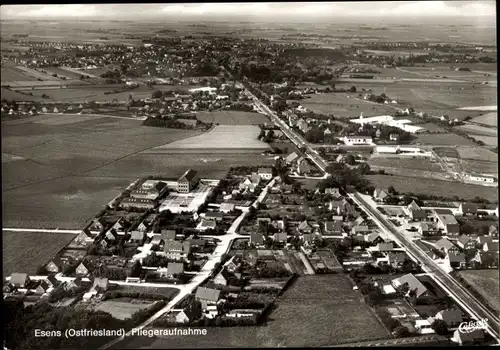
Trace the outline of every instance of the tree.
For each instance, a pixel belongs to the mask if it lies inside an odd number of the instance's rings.
[[[431,327],[435,332],[436,334],[440,335],[444,335],[448,334],[448,327],[445,321],[440,319],[437,319],[432,322]]]
[[[389,186],[388,189],[389,194],[393,195],[397,195],[398,194],[394,187],[393,186]]]
[[[362,162],[358,167],[359,172],[363,175],[367,175],[370,174],[371,170],[370,166],[366,163]]]
[[[366,302],[371,306],[377,305],[383,301],[384,297],[380,289],[376,288],[370,292],[369,293],[366,298]]]
[[[356,161],[353,155],[352,154],[348,154],[346,157],[346,163],[349,165],[355,165],[356,163]]]
[[[162,92],[159,90],[155,90],[152,94],[152,98],[157,99],[161,98],[162,96]]]
[[[357,90],[355,86],[350,86],[352,87],[348,90],[352,93],[356,93]]]
[[[140,277],[142,272],[142,268],[141,264],[139,260],[137,260],[133,265],[130,271],[130,277]]]

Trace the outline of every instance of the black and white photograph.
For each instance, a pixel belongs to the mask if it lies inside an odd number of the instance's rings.
[[[296,2],[191,2],[159,3],[9,4],[0,6],[2,194],[3,350],[65,349],[134,349],[500,346],[499,211],[497,109],[497,34],[495,1],[420,1]]]

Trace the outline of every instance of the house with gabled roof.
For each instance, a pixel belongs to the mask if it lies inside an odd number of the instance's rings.
[[[393,243],[389,242],[390,243],[379,243],[371,249],[372,251],[383,252],[389,252],[394,250]]]
[[[75,271],[77,276],[78,275],[83,276],[87,276],[93,270],[91,264],[88,260],[83,260],[77,267]]]
[[[273,173],[272,168],[267,167],[265,168],[259,168],[258,170],[258,174],[261,178],[265,180],[269,180],[272,179],[273,175]]]
[[[292,152],[292,153],[288,155],[285,159],[286,163],[289,165],[291,164],[298,159],[299,156],[298,155],[296,152]]]
[[[441,320],[445,322],[449,328],[458,326],[463,320],[463,312],[456,308],[452,308],[454,309],[449,309],[443,310],[438,312],[433,319],[436,320]]]
[[[374,191],[374,192],[373,196],[375,200],[380,202],[384,201],[385,198],[389,197],[389,193],[386,189],[380,188],[376,188]]]
[[[497,237],[498,239],[498,227],[494,225],[490,225],[489,228],[488,232],[489,236],[493,237]]]
[[[93,220],[93,221],[89,227],[90,230],[93,231],[97,231],[102,232],[105,228],[106,223],[103,217],[101,217]]]
[[[375,244],[384,243],[385,241],[384,239],[379,232],[371,232],[365,236],[365,241],[370,243]]]
[[[342,221],[341,221],[335,220],[337,221],[327,221],[325,222],[324,235],[344,236],[343,235],[343,225]]]
[[[167,266],[167,276],[170,277],[170,278],[184,273],[184,263],[176,262],[169,262]]]
[[[145,237],[145,232],[143,231],[135,230],[130,232],[131,236],[130,237],[130,241],[135,243],[139,243],[143,242]]]
[[[476,215],[478,210],[477,205],[476,203],[460,203],[459,207],[458,212],[463,215]]]
[[[432,223],[423,222],[419,225],[418,229],[418,233],[423,236],[433,236],[440,235],[440,233],[436,225],[430,224]]]
[[[222,269],[214,278],[213,282],[217,285],[221,285],[225,286],[229,285],[230,280],[235,277],[233,273],[229,272],[226,268],[222,268]]]
[[[489,236],[479,236],[477,237],[476,238],[476,242],[477,242],[479,246],[483,247],[485,243],[488,243],[493,242],[493,238]]]
[[[408,292],[408,296],[411,291],[415,291],[415,295],[417,299],[418,299],[425,296],[429,296],[431,294],[430,293],[427,289],[414,275],[410,273],[399,278],[392,280],[392,285],[393,283],[394,288],[398,288],[406,283],[408,283],[409,288]]]
[[[360,235],[358,234],[364,235],[370,233],[371,231],[368,226],[364,225],[358,225],[360,226],[355,226],[351,228],[351,234],[354,235]]]
[[[499,242],[497,241],[489,241],[485,242],[482,248],[482,250],[486,252],[490,252],[498,254],[499,252]]]
[[[103,292],[108,290],[109,286],[109,282],[108,278],[104,278],[96,277],[93,282],[92,290],[95,290],[99,292],[98,288]]]
[[[467,251],[468,250],[475,250],[476,248],[476,241],[474,240],[470,237],[466,235],[460,235],[456,241],[457,246]]]
[[[274,241],[282,243],[286,243],[287,241],[287,233],[283,231],[279,232],[276,232],[273,237]]]
[[[63,262],[57,254],[53,259],[49,261],[45,268],[48,272],[52,272],[56,273],[61,272],[64,266],[64,264]]]
[[[176,316],[176,322],[179,323],[189,323],[200,318],[202,315],[202,311],[199,303],[191,303],[178,314]]]
[[[149,227],[149,225],[148,225],[143,221],[137,226],[136,230],[143,232],[144,232],[148,231]]]
[[[313,232],[314,230],[312,226],[306,221],[308,220],[304,220],[298,225],[297,230],[300,233],[305,234],[309,234]]]
[[[209,211],[205,213],[205,219],[217,221],[221,221],[223,218],[224,217],[223,213],[219,212],[211,211]]]
[[[326,188],[325,190],[325,194],[330,195],[337,199],[342,197],[341,193],[340,195],[340,190],[337,188]]]
[[[199,230],[204,231],[208,229],[215,229],[217,224],[215,220],[203,219],[202,219],[198,227]]]
[[[82,279],[81,277],[77,277],[65,283],[64,282],[63,288],[67,291],[69,291],[77,289],[81,287],[82,285]]]
[[[177,187],[177,191],[180,193],[188,193],[195,187],[199,180],[198,174],[196,171],[189,169],[178,179]]]
[[[234,211],[235,209],[235,204],[231,203],[222,203],[219,208],[220,211],[224,213],[228,213]]]
[[[443,252],[447,254],[451,252],[458,253],[459,251],[458,247],[449,240],[445,238],[443,238],[433,244],[436,249]]]
[[[220,295],[221,291],[216,289],[209,288],[203,287],[198,287],[195,294],[195,299],[200,302],[206,306],[212,304],[216,304],[219,300]]]
[[[162,240],[166,243],[168,241],[177,239],[176,238],[176,231],[171,229],[167,229],[166,231],[165,229],[161,231],[161,236]]]
[[[452,251],[451,251],[447,254],[446,258],[448,261],[451,267],[456,268],[464,268],[466,267],[466,263],[465,254],[460,252]]]
[[[476,254],[469,262],[473,262],[478,263],[479,267],[486,268],[498,267],[499,263],[499,255],[491,252],[485,252],[481,250],[478,250]]]

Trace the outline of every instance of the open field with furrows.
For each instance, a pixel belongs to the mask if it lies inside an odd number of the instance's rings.
[[[461,146],[456,148],[460,158],[467,159],[483,161],[498,162],[498,155],[490,150],[478,146],[472,147]]]
[[[49,262],[49,260],[73,239],[75,238],[75,234],[32,232],[20,232],[2,231],[3,241],[3,272],[4,276],[8,276],[12,273],[17,272],[24,272],[35,275],[38,267]],[[8,227],[4,220],[3,227]],[[4,199],[4,207],[6,202]]]
[[[170,143],[164,146],[158,147],[160,149],[179,149],[183,150],[188,149],[198,149],[202,150],[221,149],[265,149],[269,147],[267,144],[257,139],[260,132],[260,128],[256,126],[246,125],[219,125],[221,126],[216,126],[210,131],[197,136],[192,137],[182,140]]]
[[[496,127],[497,127],[498,123],[498,119],[497,121],[498,116],[497,112],[490,112],[492,113],[487,113],[477,117],[471,120],[471,122],[489,125]]]
[[[500,294],[499,271],[495,269],[489,270],[480,270],[460,271],[459,274],[490,303],[498,311],[500,311],[500,300],[498,297]]]
[[[413,141],[414,144],[417,143],[421,145],[444,145],[453,146],[457,145],[470,146],[476,145],[471,141],[462,136],[455,134],[447,133],[449,134],[436,134],[424,133],[420,133],[415,135],[417,137]]]
[[[487,146],[492,147],[497,147],[498,145],[498,137],[496,136],[485,136],[473,135],[473,136],[476,140],[481,141]]]
[[[123,348],[164,348],[168,343],[168,348],[189,348],[196,347],[201,348],[242,347],[308,347],[325,346],[374,339],[387,339],[392,338],[377,320],[370,308],[361,301],[361,295],[357,292],[352,291],[352,286],[349,280],[343,275],[316,275],[298,277],[277,301],[277,309],[270,314],[267,323],[258,327],[246,327],[210,328],[200,343],[200,337],[190,336],[176,336],[148,338],[131,337],[116,346]]]
[[[431,159],[421,157],[417,159],[409,158],[395,158],[397,157],[386,158],[382,156],[377,156],[369,159],[368,163],[370,166],[389,167],[395,167],[399,168],[419,170],[441,172],[442,170],[438,162]]]
[[[230,111],[220,110],[222,111],[208,112],[203,111],[196,113],[197,119],[205,122],[218,123],[221,125],[254,125],[263,124],[269,122],[269,118],[262,114],[253,112],[235,111]]]
[[[423,194],[447,197],[457,196],[466,199],[472,199],[478,196],[494,202],[498,202],[498,193],[490,188],[478,185],[463,184],[463,183],[430,179],[425,179],[425,181],[419,178],[413,177],[378,175],[368,175],[367,178],[376,187],[386,187],[393,186],[398,192],[403,193],[411,192],[417,194]]]
[[[19,81],[35,81],[38,79],[37,78],[29,75],[25,72],[13,66],[7,65],[3,65],[1,69],[0,70],[0,75],[2,83],[4,82]]]
[[[154,302],[150,301],[138,300],[132,300],[128,298],[119,298],[111,300],[106,300],[94,305],[87,307],[97,311],[101,311],[106,312],[110,314],[117,319],[124,320],[131,317],[134,313],[140,310],[146,309],[151,306]]]
[[[27,95],[8,89],[2,87],[0,91],[1,98],[10,101],[14,100],[15,101],[40,101],[45,100],[40,96],[33,94],[33,96]]]
[[[474,84],[469,82],[459,83],[448,83],[428,81],[396,81],[390,84],[382,84],[372,83],[368,82],[358,82],[354,84],[337,84],[339,87],[348,88],[352,85],[356,85],[358,92],[363,88],[372,90],[374,94],[378,95],[384,92],[389,98],[394,99],[399,103],[394,106],[404,109],[408,107],[413,107],[416,112],[422,111],[432,115],[440,116],[445,114],[450,116],[462,120],[468,116],[475,117],[485,113],[484,112],[471,110],[459,110],[457,108],[473,106],[489,106],[497,104],[496,88],[489,85]]]
[[[149,175],[151,168],[141,166],[145,163],[151,164],[155,174],[169,174],[165,165],[175,163],[180,173],[185,171],[182,157],[175,155],[164,157],[158,163],[158,157],[145,156],[149,161],[143,162],[140,156],[127,163],[125,167],[112,168],[115,163],[135,156],[142,151],[187,136],[196,135],[196,131],[143,127],[140,121],[99,117],[89,120],[87,116],[55,116],[62,118],[67,118],[68,124],[46,125],[44,115],[2,122],[2,152],[11,155],[10,161],[2,164],[4,225],[8,224],[15,227],[50,227],[73,228],[78,227],[89,217],[99,210],[130,183],[138,177]],[[110,167],[110,171],[98,175],[90,173]],[[84,117],[81,122],[75,122],[75,118]],[[206,163],[205,171],[209,169],[211,164]]]
[[[357,97],[357,93],[349,94],[352,98],[348,98],[345,94],[339,93],[324,93],[326,94],[309,95],[310,98],[300,100],[301,105],[306,108],[317,113],[330,114],[340,117],[358,118],[362,112],[365,117],[391,114],[395,113],[397,109],[389,107],[386,105],[367,102],[367,101],[354,98]]]
[[[50,74],[57,74],[58,77],[66,77],[66,79],[81,79],[79,78],[83,75],[85,75],[83,70],[82,74],[78,74],[74,72],[58,67],[48,67],[43,69],[48,72]]]
[[[465,132],[472,137],[479,136],[485,136],[496,137],[497,135],[497,130],[496,126],[490,126],[486,127],[478,125],[472,124],[466,124],[456,127],[456,128],[464,132]]]

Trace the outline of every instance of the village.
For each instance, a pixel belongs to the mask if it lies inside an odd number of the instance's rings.
[[[203,179],[195,170],[188,170],[176,181],[154,177],[137,180],[105,207],[76,237],[33,276],[20,271],[12,274],[4,284],[4,297],[20,298],[27,305],[44,301],[60,307],[105,309],[116,317],[127,318],[122,308],[126,297],[137,299],[134,306],[150,307],[155,300],[171,301],[152,326],[203,325],[222,326],[255,325],[264,322],[274,303],[293,280],[300,276],[319,274],[348,274],[354,290],[362,294],[366,303],[376,309],[396,337],[420,334],[449,334],[468,317],[396,242],[380,228],[339,188],[309,191],[290,181],[289,176],[279,176],[276,168],[231,168],[226,178],[219,180]],[[397,204],[408,199],[395,196],[393,189],[376,188],[374,192],[364,195],[390,220],[422,250],[448,272],[455,270],[497,268],[499,259],[498,226],[493,224],[480,231],[460,232],[467,222],[487,217],[497,221],[498,210],[480,210],[474,203],[461,203],[458,208],[427,208],[417,198],[405,205]],[[466,334],[455,331],[452,338],[459,343],[484,340],[483,331]]]

